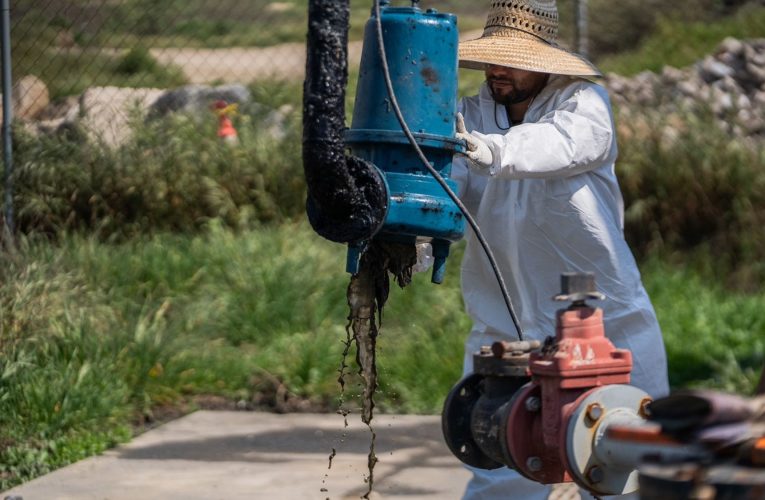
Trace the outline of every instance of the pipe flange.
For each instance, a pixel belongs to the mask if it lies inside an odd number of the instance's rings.
[[[466,465],[487,470],[492,470],[500,468],[505,465],[495,461],[486,455],[475,440],[471,428],[471,417],[473,409],[481,397],[480,386],[485,377],[479,374],[471,374],[459,382],[450,392],[445,401],[442,416],[442,431],[447,445],[453,454]]]
[[[608,453],[598,454],[597,446],[610,424],[636,423],[645,420],[640,416],[641,402],[649,395],[640,389],[626,385],[610,385],[591,390],[578,399],[568,420],[564,455],[567,460],[567,468],[574,479],[580,486],[601,495],[618,495],[631,493],[638,490],[638,472],[633,465],[624,463],[616,457],[604,456]]]
[[[354,156],[347,156],[345,160],[348,174],[355,184],[352,192],[340,190],[336,193],[336,206],[321,207],[309,189],[306,205],[308,219],[314,231],[327,240],[339,243],[356,243],[370,240],[383,227],[389,208],[388,187],[383,173],[372,163]],[[346,207],[346,205],[354,208],[337,211],[337,206]],[[325,201],[330,198],[324,193]]]

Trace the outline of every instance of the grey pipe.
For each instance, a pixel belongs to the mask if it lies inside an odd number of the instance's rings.
[[[317,233],[332,241],[343,243],[359,242],[370,239],[381,227],[387,211],[387,191],[381,174],[373,165],[359,158],[345,155],[345,93],[347,82],[347,53],[349,18],[349,0],[310,0],[308,14],[307,56],[303,103],[303,167],[308,189],[307,212],[312,226]]]
[[[2,0],[2,18],[0,25],[2,40],[2,82],[3,104],[3,120],[2,124],[4,173],[4,195],[5,228],[7,238],[12,239],[14,232],[13,187],[13,171],[12,126],[13,119],[12,98],[11,41],[10,30],[10,0]]]

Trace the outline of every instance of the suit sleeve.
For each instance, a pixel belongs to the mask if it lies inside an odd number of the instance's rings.
[[[491,176],[503,179],[546,178],[567,177],[598,168],[615,160],[617,152],[613,119],[607,93],[603,88],[591,83],[585,83],[536,122],[523,124],[514,127],[505,135],[475,133],[487,142],[494,156],[494,163],[491,168]]]

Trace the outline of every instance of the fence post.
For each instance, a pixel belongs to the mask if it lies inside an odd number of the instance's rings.
[[[3,103],[3,120],[2,124],[4,175],[4,194],[5,235],[7,244],[13,244],[14,226],[13,199],[13,181],[12,177],[13,171],[12,130],[13,113],[12,104],[12,91],[10,17],[10,0],[2,0],[2,18],[0,25],[2,40],[2,81]]]
[[[574,0],[575,20],[575,34],[574,43],[576,52],[586,58],[589,58],[589,50],[588,15],[588,0]]]

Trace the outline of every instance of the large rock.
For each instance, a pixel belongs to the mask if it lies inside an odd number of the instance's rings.
[[[132,137],[132,126],[141,121],[145,118],[149,110],[164,93],[161,89],[144,88],[138,89],[111,87],[94,87],[86,90],[80,98],[81,127],[89,138],[106,146],[114,148],[121,146]]]
[[[15,83],[12,90],[12,100],[14,117],[21,119],[34,119],[39,112],[49,105],[50,101],[49,92],[45,83],[34,75],[26,75]]]
[[[180,112],[197,115],[210,114],[210,104],[218,100],[222,100],[228,103],[246,104],[251,101],[250,91],[245,86],[238,84],[231,84],[215,87],[200,85],[190,85],[167,91],[151,105],[150,117],[160,117],[172,112]]]
[[[681,69],[665,67],[660,75],[644,72],[631,78],[626,78],[616,75],[608,75],[605,82],[611,93],[613,101],[621,108],[632,108],[638,113],[657,113],[661,116],[667,116],[680,110],[711,110],[722,129],[735,136],[760,137],[765,139],[765,108],[762,103],[765,96],[765,39],[743,41],[728,37],[719,46],[713,55],[708,56],[689,68]],[[667,133],[665,137],[671,137],[673,133]]]
[[[75,96],[71,96],[59,101],[51,104],[39,113],[36,120],[32,121],[25,121],[23,125],[26,132],[37,136],[42,135],[65,134],[71,139],[80,138],[78,124],[80,117],[80,105],[79,98]]]

